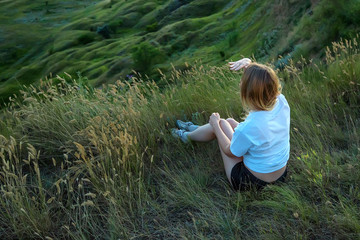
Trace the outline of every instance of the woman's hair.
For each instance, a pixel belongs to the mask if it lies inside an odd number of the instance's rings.
[[[240,83],[241,95],[241,100],[244,108],[248,110],[271,110],[274,106],[276,102],[277,97],[281,92],[281,86],[279,80],[274,71],[269,67],[262,64],[252,63],[245,70]]]

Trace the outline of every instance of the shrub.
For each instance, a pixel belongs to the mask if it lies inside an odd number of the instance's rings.
[[[85,45],[89,43],[94,41],[95,40],[95,36],[92,34],[87,33],[82,35],[78,38],[79,45],[80,44]]]
[[[149,32],[154,32],[158,30],[158,22],[153,22],[155,23],[146,26],[146,31]]]
[[[163,61],[165,56],[163,52],[159,49],[148,42],[144,42],[140,44],[133,48],[132,53],[132,57],[136,70],[147,73],[149,73],[153,65],[154,65]]]
[[[219,53],[223,61],[224,59],[225,61],[225,52],[221,50],[220,49]]]
[[[105,25],[101,27],[98,27],[96,32],[102,36],[106,39],[110,38],[110,27],[109,29],[108,25]]]
[[[52,55],[55,51],[54,52],[54,47],[52,46],[47,50],[49,51],[47,51],[49,55]]]

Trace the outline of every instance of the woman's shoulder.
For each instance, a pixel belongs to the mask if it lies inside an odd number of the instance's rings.
[[[286,103],[287,105],[288,103],[286,97],[281,93],[278,97],[279,100]]]
[[[287,100],[283,94],[280,94],[278,98],[280,103],[281,103],[281,109],[289,114],[290,112],[290,108],[289,104]]]
[[[257,117],[256,114],[252,114],[250,113],[244,121],[239,123],[237,127],[234,130],[236,131],[240,131],[244,133],[250,133],[252,132],[259,127],[260,122],[260,118]]]

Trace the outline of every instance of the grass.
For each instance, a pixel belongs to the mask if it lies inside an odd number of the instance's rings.
[[[269,185],[262,191],[234,192],[226,179],[216,141],[186,145],[172,138],[169,129],[174,127],[175,119],[191,120],[199,124],[206,123],[211,112],[219,112],[221,116],[242,119],[244,115],[239,99],[238,86],[241,74],[229,72],[226,68],[195,64],[184,71],[174,70],[170,76],[160,73],[162,87],[138,73],[128,81],[105,85],[101,89],[90,87],[82,77],[75,79],[69,74],[41,81],[38,86],[23,89],[20,95],[12,98],[0,114],[0,179],[1,185],[0,210],[0,235],[5,239],[21,238],[122,239],[170,239],[174,238],[197,239],[280,239],[298,238],[311,239],[356,239],[360,237],[359,189],[360,123],[360,83],[358,77],[360,73],[358,37],[332,44],[325,52],[325,61],[302,60],[289,63],[279,74],[284,86],[283,92],[291,106],[291,150],[288,179],[285,184]]]

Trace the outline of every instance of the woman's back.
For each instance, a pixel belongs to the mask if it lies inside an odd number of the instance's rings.
[[[289,151],[290,147],[289,140],[290,116],[290,109],[288,103],[283,95],[279,95],[276,103],[274,107],[271,111],[258,111],[250,112],[249,115],[244,122],[239,124],[234,133],[230,149],[235,156],[244,156],[244,163],[250,170],[261,173],[266,173],[273,172],[285,166],[289,157]]]

